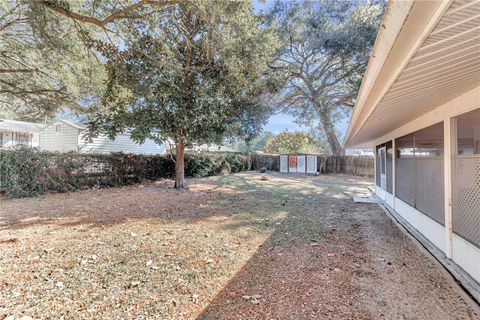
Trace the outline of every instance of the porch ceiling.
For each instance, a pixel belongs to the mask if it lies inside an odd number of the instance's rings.
[[[408,60],[404,62],[403,66],[388,89],[388,83],[376,83],[370,88],[363,88],[363,83],[359,96],[355,111],[347,134],[346,147],[368,147],[372,140],[376,139],[466,92],[480,84],[480,0],[468,1],[455,0],[443,8],[437,7],[437,20],[425,37],[423,42],[407,56]],[[359,105],[362,94],[366,95],[383,86],[385,94],[379,95],[376,102],[368,96],[363,100],[364,105]],[[409,17],[407,17],[397,39],[401,39],[400,33],[408,31],[406,25],[415,23],[412,11],[416,9],[414,3]],[[383,67],[387,65],[392,52],[389,55]],[[361,91],[370,90],[366,93]]]

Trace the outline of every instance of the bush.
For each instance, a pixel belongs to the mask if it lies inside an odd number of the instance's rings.
[[[174,158],[169,155],[138,155],[118,153],[104,154],[53,153],[30,148],[21,148],[16,150],[0,151],[0,191],[4,191],[9,197],[26,197],[38,195],[49,191],[58,192],[64,192],[95,187],[107,187],[127,185],[140,182],[146,179],[170,178],[174,176],[175,170]],[[227,174],[251,169],[252,162],[250,156],[237,153],[186,153],[185,158],[185,177],[203,177],[222,174]]]
[[[47,191],[47,181],[49,162],[48,164],[47,155],[34,149],[26,148],[22,148],[12,152],[0,152],[0,185],[2,189],[6,190],[8,195],[12,197],[24,197],[43,193]]]

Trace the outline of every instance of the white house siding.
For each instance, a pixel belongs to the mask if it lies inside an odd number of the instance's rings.
[[[80,134],[78,140],[79,152],[84,153],[102,153],[119,152],[139,154],[165,154],[165,145],[158,145],[153,141],[148,139],[142,144],[136,144],[130,139],[129,135],[123,134],[117,136],[114,140],[110,140],[107,136],[103,135],[93,138],[89,141]]]
[[[64,152],[73,151],[78,151],[78,140],[80,132],[80,129],[77,128],[63,122],[59,121],[44,128],[40,134],[40,149],[50,151]],[[60,130],[61,131],[57,132],[57,126],[60,126]]]
[[[32,133],[32,137],[31,144],[32,147],[39,147],[40,145],[40,133]]]

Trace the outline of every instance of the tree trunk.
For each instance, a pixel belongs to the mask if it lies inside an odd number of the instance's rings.
[[[325,133],[333,155],[338,156],[342,156],[346,154],[341,144],[338,139],[336,132],[335,127],[331,120],[328,110],[324,110],[323,111],[321,107],[317,109],[321,123]]]
[[[185,171],[184,167],[185,161],[184,162],[185,150],[185,142],[183,138],[179,138],[178,142],[176,144],[176,153],[175,174],[175,184],[174,188],[177,189],[185,189],[186,185],[185,184],[184,170]]]

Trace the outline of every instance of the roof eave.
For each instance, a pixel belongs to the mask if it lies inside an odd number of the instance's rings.
[[[453,0],[445,1],[439,1],[391,0],[388,5],[372,52],[371,57],[358,94],[356,104],[347,131],[344,143],[345,148],[354,148],[371,147],[370,141],[355,141],[355,137],[381,100],[401,73],[412,57],[427,37],[448,8]]]

